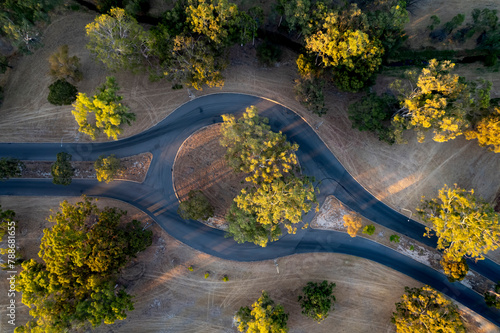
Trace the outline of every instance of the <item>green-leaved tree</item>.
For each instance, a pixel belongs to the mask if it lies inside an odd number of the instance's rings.
[[[56,162],[52,164],[51,169],[51,174],[53,178],[53,183],[59,185],[69,185],[71,182],[74,175],[74,169],[71,164],[72,155],[65,152],[58,153],[56,158]]]
[[[23,170],[25,166],[24,163],[17,159],[8,157],[4,157],[0,158],[0,181],[3,181],[12,177],[21,177],[22,170]]]
[[[178,213],[183,219],[204,220],[208,220],[209,218],[214,216],[214,210],[207,197],[203,193],[202,191],[197,191],[191,190],[188,194],[188,199],[183,201],[179,204]]]
[[[320,283],[308,282],[306,286],[302,290],[305,295],[297,297],[302,309],[302,314],[320,323],[327,318],[329,313],[334,307],[335,297],[333,294],[333,289],[336,285],[325,280]]]
[[[94,56],[108,68],[113,71],[125,69],[135,72],[143,68],[143,64],[149,55],[148,33],[138,24],[136,20],[123,9],[119,8],[112,8],[109,13],[98,16],[94,21],[86,26],[86,33],[89,40],[87,47]]]
[[[16,290],[22,292],[22,302],[31,308],[30,313],[34,318],[23,327],[16,328],[16,332],[59,332],[71,330],[89,323],[95,328],[103,323],[110,324],[126,318],[126,312],[133,309],[132,296],[126,293],[122,286],[117,285],[117,274],[131,258],[151,244],[152,232],[143,229],[139,221],[135,220],[126,224],[120,222],[126,212],[113,208],[98,209],[92,200],[84,197],[82,201],[72,205],[65,201],[61,203],[60,211],[54,213],[47,219],[55,225],[44,230],[39,255],[42,261],[29,260],[23,263],[23,270],[19,276]]]

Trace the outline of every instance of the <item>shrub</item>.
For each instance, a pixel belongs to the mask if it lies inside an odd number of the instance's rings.
[[[191,190],[188,195],[188,199],[181,202],[178,209],[178,214],[184,219],[190,219],[197,220],[199,219],[206,220],[214,215],[214,210],[207,198],[201,191],[197,191]]]
[[[494,292],[492,291],[487,291],[484,295],[486,304],[491,307],[496,307],[494,308],[500,309],[500,295],[499,297],[500,291],[500,282],[498,282],[494,288]]]
[[[207,271],[204,276],[205,280],[206,279],[210,276],[210,273]]]
[[[222,281],[227,282],[229,280],[227,275],[224,275],[222,279]]]
[[[371,224],[369,225],[364,227],[363,231],[361,232],[368,235],[373,235],[375,231],[375,226]]]
[[[460,281],[464,279],[468,272],[469,268],[466,262],[465,258],[462,257],[461,259],[457,261],[449,258],[448,256],[444,255],[440,263],[443,268],[444,272],[447,277],[449,282]]]
[[[445,31],[449,34],[450,33],[464,22],[465,16],[464,14],[457,14],[456,16],[452,18],[449,22],[445,23],[444,26]]]
[[[114,179],[124,168],[120,165],[120,159],[116,158],[117,157],[113,154],[105,158],[105,154],[98,157],[94,164],[94,167],[98,181],[102,182],[103,181],[108,183]]]
[[[194,266],[190,266],[189,265],[188,270],[192,272],[194,270],[193,267]]]
[[[327,109],[325,106],[323,90],[324,86],[324,81],[320,79],[316,78],[310,79],[299,79],[295,80],[296,85],[294,87],[296,98],[300,103],[310,111],[320,116],[326,114]]]
[[[390,236],[390,241],[395,243],[399,243],[400,241],[400,237],[398,235],[394,234]]]
[[[484,62],[485,66],[490,67],[495,66],[498,62],[498,55],[494,52],[488,52],[488,53],[485,57]]]
[[[257,57],[260,63],[267,66],[272,66],[281,59],[281,56],[282,52],[280,47],[276,45],[266,41],[257,46]]]
[[[76,100],[76,96],[78,91],[76,87],[70,83],[63,79],[60,79],[55,82],[49,86],[49,91],[48,100],[51,104],[56,105],[70,105]]]
[[[429,30],[434,30],[434,28],[440,24],[440,20],[438,16],[437,15],[433,15],[430,17],[431,23],[432,24],[428,26]]]

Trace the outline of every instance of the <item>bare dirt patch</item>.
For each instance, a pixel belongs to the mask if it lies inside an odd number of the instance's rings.
[[[128,292],[134,295],[135,310],[128,313],[128,318],[113,325],[104,325],[95,332],[237,332],[232,323],[233,314],[242,306],[250,305],[258,298],[262,290],[267,290],[275,301],[281,303],[290,314],[289,324],[290,332],[330,332],[334,330],[340,332],[395,332],[389,320],[395,304],[404,290],[404,286],[417,287],[422,285],[402,274],[367,260],[346,255],[318,253],[298,255],[278,259],[280,274],[278,274],[272,261],[245,263],[223,260],[198,252],[172,238],[154,223],[150,228],[154,233],[153,245],[137,257],[125,268],[119,283],[125,285]],[[19,223],[18,243],[27,258],[37,258],[42,231],[51,224],[44,219],[50,214],[50,208],[57,209],[62,197],[0,197],[2,209],[15,209]],[[335,309],[327,320],[320,325],[302,316],[296,299],[302,287],[309,281],[321,281],[325,279],[336,283],[335,294],[336,298]],[[152,222],[147,215],[127,204],[109,199],[99,199],[98,206],[113,206],[129,211],[126,220],[137,219],[147,224]],[[8,299],[3,296],[0,300],[0,332],[13,332],[13,327],[6,322],[5,311]],[[29,319],[28,308],[21,304],[21,295],[17,294],[16,324],[21,325]],[[481,319],[472,313],[469,317],[476,332],[499,332],[486,322],[475,322]],[[0,271],[0,293],[5,296],[7,288],[6,271]],[[223,275],[228,275],[230,281],[222,282]],[[80,198],[69,198],[68,202],[75,203]],[[210,271],[210,278],[204,279],[205,271]],[[193,266],[193,273],[188,270],[188,266]]]
[[[180,201],[186,200],[191,190],[201,190],[207,197],[209,201],[214,208],[214,218],[210,219],[207,223],[212,226],[224,229],[226,228],[226,224],[223,218],[226,214],[233,200],[240,192],[244,185],[245,174],[241,174],[236,173],[228,166],[224,156],[226,149],[219,144],[221,124],[216,124],[201,129],[193,134],[183,143],[178,152],[173,170],[174,180],[174,188]]]
[[[120,159],[120,164],[123,168],[114,179],[117,180],[127,180],[142,183],[146,177],[152,158],[152,153],[144,153],[142,154],[126,157]],[[54,162],[44,161],[23,161],[25,167],[22,172],[22,178],[52,178],[51,173],[51,166]],[[96,174],[93,161],[71,161],[72,166],[75,170],[75,176],[72,178],[83,179],[96,179]]]

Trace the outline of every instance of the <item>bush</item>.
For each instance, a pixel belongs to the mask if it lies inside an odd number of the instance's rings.
[[[229,280],[227,275],[224,275],[222,279],[222,281],[227,282]]]
[[[464,279],[468,272],[469,268],[466,262],[465,258],[462,257],[461,260],[457,261],[449,258],[448,256],[444,255],[440,263],[443,268],[444,272],[447,277],[449,282],[460,281]]]
[[[59,152],[57,156],[56,162],[51,166],[51,172],[53,179],[53,183],[57,185],[69,185],[71,182],[74,175],[74,170],[71,164],[72,155],[65,152]]]
[[[500,309],[500,296],[498,296],[500,293],[500,282],[498,283],[497,283],[494,289],[494,292],[490,291],[487,291],[484,295],[486,304],[491,307],[496,307],[494,308]]]
[[[375,94],[371,93],[356,102],[349,105],[348,110],[348,115],[349,119],[352,123],[352,127],[362,131],[369,131],[378,135],[380,141],[383,141],[389,144],[394,144],[394,139],[392,135],[392,129],[387,124],[398,107],[398,102],[396,98],[387,94],[384,94],[379,97]]]
[[[485,57],[484,61],[484,65],[488,67],[491,67],[497,65],[498,61],[498,55],[494,52],[489,52]]]
[[[49,86],[49,91],[48,100],[51,104],[56,105],[70,105],[76,100],[76,96],[78,91],[76,87],[70,83],[63,79],[60,79],[55,82]]]
[[[432,24],[428,26],[429,30],[434,30],[434,28],[440,24],[440,20],[438,16],[437,15],[433,15],[430,17],[431,23]]]
[[[400,237],[398,235],[394,234],[390,236],[390,241],[395,243],[399,243],[400,241]]]
[[[300,103],[310,111],[320,116],[325,115],[328,109],[325,106],[323,90],[324,86],[324,81],[318,78],[306,79],[301,78],[301,79],[294,80],[296,84],[294,88],[295,92],[296,98]]]
[[[189,266],[188,269],[191,273],[194,269],[193,268],[193,267],[194,266]]]
[[[105,154],[98,157],[94,164],[94,167],[98,181],[100,182],[104,181],[104,182],[108,183],[114,179],[123,169],[120,163],[120,159],[116,158],[117,157],[113,154],[105,158]]]
[[[464,22],[465,16],[464,14],[458,14],[454,17],[448,22],[444,24],[444,29],[448,34],[450,33]]]
[[[262,43],[257,46],[257,57],[260,63],[266,66],[272,66],[281,59],[282,50],[279,46],[266,41]]]
[[[178,213],[183,219],[206,220],[214,215],[214,210],[207,198],[202,191],[197,191],[191,190],[188,195],[188,199],[183,201],[179,204]]]
[[[210,273],[207,271],[204,276],[205,280],[206,279],[210,276]]]
[[[375,230],[375,226],[371,224],[372,225],[365,226],[362,232],[363,234],[372,235],[374,234]]]

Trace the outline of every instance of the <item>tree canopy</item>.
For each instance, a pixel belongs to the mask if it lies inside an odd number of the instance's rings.
[[[250,174],[246,179],[247,182],[252,182],[257,185],[263,183],[270,183],[286,174],[291,172],[297,163],[295,152],[298,148],[298,145],[289,143],[281,132],[277,133],[271,131],[267,118],[258,117],[258,110],[254,105],[245,110],[242,116],[237,120],[234,115],[222,115],[223,121],[221,131],[222,137],[220,141],[221,145],[227,149],[225,157],[229,165],[237,172],[242,172]]]
[[[256,302],[252,304],[252,310],[248,306],[240,308],[234,318],[238,326],[238,330],[241,332],[280,333],[284,333],[288,332],[287,322],[288,318],[288,314],[284,312],[283,306],[274,302],[269,296],[267,292],[263,291],[261,297]]]
[[[123,97],[117,94],[119,87],[114,77],[106,77],[106,82],[101,86],[97,88],[97,94],[90,98],[84,93],[78,93],[75,103],[73,105],[74,109],[72,112],[79,126],[79,131],[90,136],[92,139],[96,139],[99,132],[104,132],[108,138],[113,138],[115,141],[123,131],[121,125],[125,123],[131,126],[131,122],[135,120],[135,114],[129,112],[129,108],[121,103]],[[89,113],[93,113],[93,119],[92,123],[89,121]]]
[[[396,303],[396,312],[393,313],[392,321],[396,326],[397,333],[419,333],[423,332],[436,333],[464,333],[465,329],[456,306],[435,290],[428,286],[420,288],[405,288],[406,293],[401,298],[401,302]]]
[[[103,181],[107,183],[111,182],[118,174],[123,169],[120,163],[120,159],[116,158],[115,154],[111,154],[111,155],[107,157],[103,155],[99,156],[97,160],[95,161],[94,166],[95,171],[96,169],[96,174],[98,181]]]
[[[500,282],[499,282],[495,285],[494,290],[490,290],[485,293],[484,295],[486,304],[491,307],[496,307],[494,308],[500,309]]]
[[[92,199],[84,197],[82,201],[72,205],[65,201],[61,203],[60,211],[54,213],[47,219],[55,224],[50,228],[44,230],[39,253],[42,263],[32,260],[22,263],[23,271],[20,273],[16,290],[23,293],[22,302],[31,308],[30,313],[36,320],[29,321],[26,326],[16,328],[16,332],[35,331],[65,331],[89,323],[95,328],[103,323],[110,324],[126,318],[126,311],[133,310],[132,297],[126,293],[123,287],[117,288],[117,273],[131,258],[151,244],[152,232],[143,230],[139,221],[135,220],[124,225],[119,222],[127,212],[112,208],[98,209]]]
[[[246,213],[233,209],[228,220],[237,224],[231,230],[230,234],[235,236],[237,240],[251,240],[258,245],[265,246],[268,240],[276,240],[281,233],[280,224],[284,225],[290,233],[295,233],[296,229],[293,225],[301,221],[302,217],[302,211],[308,212],[316,202],[316,194],[310,178],[298,174],[297,159],[295,155],[298,145],[289,143],[281,132],[277,133],[271,131],[266,118],[259,117],[256,108],[252,106],[246,109],[242,117],[237,119],[232,115],[223,115],[220,144],[227,149],[225,157],[229,164],[235,172],[243,172],[249,174],[246,178],[248,185],[234,200],[238,208]],[[251,227],[247,224],[256,222],[258,225]],[[234,235],[237,232],[245,232],[240,236]]]
[[[361,217],[359,214],[355,213],[350,213],[352,214],[347,214],[343,216],[344,226],[347,227],[347,233],[352,237],[356,237],[356,236],[358,232],[361,228],[363,226]]]
[[[0,33],[5,36],[23,51],[31,52],[37,45],[40,45],[39,31],[36,27],[36,23],[40,21],[49,21],[49,12],[62,2],[59,0],[19,0],[15,1],[0,1]]]
[[[52,83],[49,87],[49,94],[47,99],[51,104],[56,105],[70,105],[76,100],[76,96],[78,91],[76,87],[64,79],[60,79]]]
[[[402,129],[414,129],[417,133],[419,142],[424,141],[426,131],[433,130],[433,140],[439,142],[445,142],[463,134],[470,125],[468,116],[489,107],[489,92],[492,83],[484,82],[478,88],[476,83],[467,81],[455,74],[450,74],[455,65],[449,61],[439,62],[435,59],[431,59],[427,67],[422,69],[421,73],[407,72],[409,82],[405,86],[402,81],[398,80],[392,85],[399,93],[401,109],[394,116],[392,122],[395,128],[396,142],[404,142],[402,135]]]
[[[299,296],[298,299],[302,309],[302,314],[318,322],[319,323],[327,318],[330,310],[333,310],[335,298],[333,294],[333,289],[336,285],[325,280],[320,283],[308,282],[306,286],[302,290],[304,294],[303,296]]]
[[[496,153],[500,153],[500,107],[495,107],[491,114],[479,120],[477,124],[472,129],[465,132],[465,135],[468,140],[477,139],[480,146],[484,147],[488,147],[489,150]]]
[[[191,190],[188,194],[188,199],[184,200],[179,204],[178,213],[183,219],[206,220],[214,215],[214,210],[207,197],[203,193],[202,191],[197,191]]]
[[[393,130],[389,124],[392,115],[397,109],[397,100],[393,97],[387,94],[383,94],[382,96],[377,96],[376,94],[370,93],[359,101],[350,104],[348,108],[348,117],[352,124],[352,127],[362,131],[368,131],[373,132],[378,136],[379,140],[384,141],[390,144],[394,143]]]
[[[455,261],[460,261],[463,256],[466,256],[478,259],[484,259],[485,254],[500,247],[500,214],[496,213],[491,205],[476,197],[473,190],[468,191],[459,187],[449,188],[446,184],[439,192],[438,196],[430,200],[423,200],[418,212],[422,219],[428,223],[432,223],[432,227],[426,227],[426,235],[436,234],[438,238],[438,249],[444,250],[449,259]]]
[[[143,62],[148,56],[148,35],[144,29],[138,24],[136,20],[123,9],[119,8],[112,8],[108,14],[103,14],[97,17],[94,21],[86,26],[86,33],[89,40],[87,47],[92,54],[107,67],[113,71],[124,69],[135,71],[143,68]]]
[[[273,225],[264,225],[257,222],[257,218],[255,213],[250,213],[238,207],[237,202],[233,202],[229,211],[225,216],[228,226],[226,237],[232,237],[237,243],[251,242],[260,246],[265,247],[269,241],[274,241],[278,240],[282,230],[278,228],[273,228]]]
[[[321,28],[305,38],[305,47],[309,52],[314,54],[321,59],[321,63],[324,67],[331,68],[334,73],[337,86],[343,90],[352,91],[356,91],[362,88],[367,80],[377,71],[382,62],[382,56],[384,53],[384,48],[378,39],[371,36],[367,33],[363,27],[366,17],[354,3],[352,6],[339,11],[328,11],[321,17],[317,26]]]
[[[82,72],[80,70],[80,61],[78,57],[74,56],[70,57],[68,54],[69,50],[68,45],[61,45],[49,58],[49,64],[50,68],[49,73],[54,79],[58,80],[62,79],[64,80],[71,79],[76,82],[81,80],[83,76]]]
[[[74,175],[74,170],[71,164],[72,155],[65,152],[58,153],[56,158],[56,162],[52,164],[51,169],[51,174],[53,178],[53,183],[59,185],[69,185],[71,182]]]
[[[466,261],[464,257],[459,260],[450,259],[448,255],[444,255],[440,263],[443,268],[445,274],[450,282],[460,281],[464,279],[468,272],[469,268]]]
[[[8,157],[3,157],[1,158],[0,159],[0,181],[3,181],[12,177],[21,177],[21,173],[24,167],[24,163],[17,159]]]
[[[226,0],[189,0],[189,4],[186,9],[187,17],[187,21],[190,25],[193,32],[207,36],[212,41],[217,44],[226,44],[229,37],[230,30],[237,25],[239,16],[238,10],[236,4],[230,3]]]
[[[11,210],[2,210],[0,205],[0,242],[2,242],[5,235],[8,234],[9,230],[13,230],[8,228],[10,227],[16,226],[14,219],[15,215],[15,212]]]
[[[173,46],[172,57],[167,68],[164,72],[165,76],[176,84],[183,84],[201,91],[204,84],[210,87],[222,87],[224,84],[224,79],[221,73],[227,65],[224,55],[217,51],[203,39],[196,39],[190,36],[180,36],[173,37]]]

